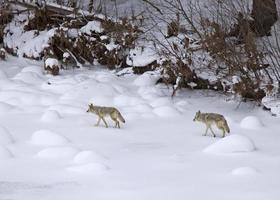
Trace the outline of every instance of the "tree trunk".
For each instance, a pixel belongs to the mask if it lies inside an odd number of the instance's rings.
[[[259,36],[263,36],[271,34],[270,33],[271,28],[277,20],[278,19],[278,15],[276,5],[275,0],[253,0],[253,7],[251,15],[254,20],[254,21],[251,26],[252,30]]]
[[[91,14],[93,11],[93,9],[94,5],[93,7],[94,1],[95,0],[89,0],[88,9],[88,10]]]

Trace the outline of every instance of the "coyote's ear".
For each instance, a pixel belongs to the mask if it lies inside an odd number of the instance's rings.
[[[198,113],[200,114],[201,113],[199,109]]]

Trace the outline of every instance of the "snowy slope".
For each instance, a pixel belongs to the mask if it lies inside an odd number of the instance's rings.
[[[7,62],[0,61],[0,124],[1,128],[0,133],[0,199],[29,200],[76,200],[80,199],[119,200],[175,200],[191,199],[198,200],[214,200],[218,199],[231,200],[279,200],[280,174],[279,119],[271,116],[254,105],[236,102],[223,95],[207,91],[180,91],[176,97],[170,98],[171,91],[164,85],[154,85],[158,74],[144,74],[140,76],[131,75],[117,76],[113,72],[96,68],[62,72],[61,76],[54,77],[42,73],[42,63],[33,61],[9,57]],[[191,121],[198,109],[204,112],[217,112],[225,115],[232,133],[224,139],[201,135],[205,132],[205,125]],[[126,120],[126,124],[121,124],[121,129],[110,128],[106,129],[103,124],[99,127],[94,126],[98,117],[86,112],[89,102],[97,105],[114,106],[118,108]],[[110,126],[114,124],[108,119]]]

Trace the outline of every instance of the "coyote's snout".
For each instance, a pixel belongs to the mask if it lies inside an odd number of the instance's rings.
[[[212,129],[211,125],[214,124],[221,130],[223,131],[223,137],[225,137],[225,133],[230,133],[230,130],[226,120],[223,115],[222,115],[215,113],[202,113],[199,111],[197,111],[195,116],[193,120],[194,121],[199,121],[205,123],[206,127],[206,130],[204,135],[206,135],[208,131],[209,128],[215,138],[216,135]]]
[[[106,122],[104,118],[106,116],[110,116],[111,118],[115,123],[115,127],[116,127],[120,128],[120,124],[119,120],[124,123],[125,123],[125,121],[121,114],[116,108],[112,107],[107,107],[95,106],[91,103],[92,104],[89,104],[87,112],[91,112],[95,114],[99,117],[97,122],[96,125],[97,127],[99,124],[101,119],[103,121],[106,127],[107,128],[108,128],[108,124]]]

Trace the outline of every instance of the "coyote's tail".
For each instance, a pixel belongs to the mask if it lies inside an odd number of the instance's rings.
[[[118,118],[121,122],[125,123],[125,120],[119,111],[118,114]]]
[[[224,125],[227,133],[230,133],[230,131],[227,121],[225,119]]]

